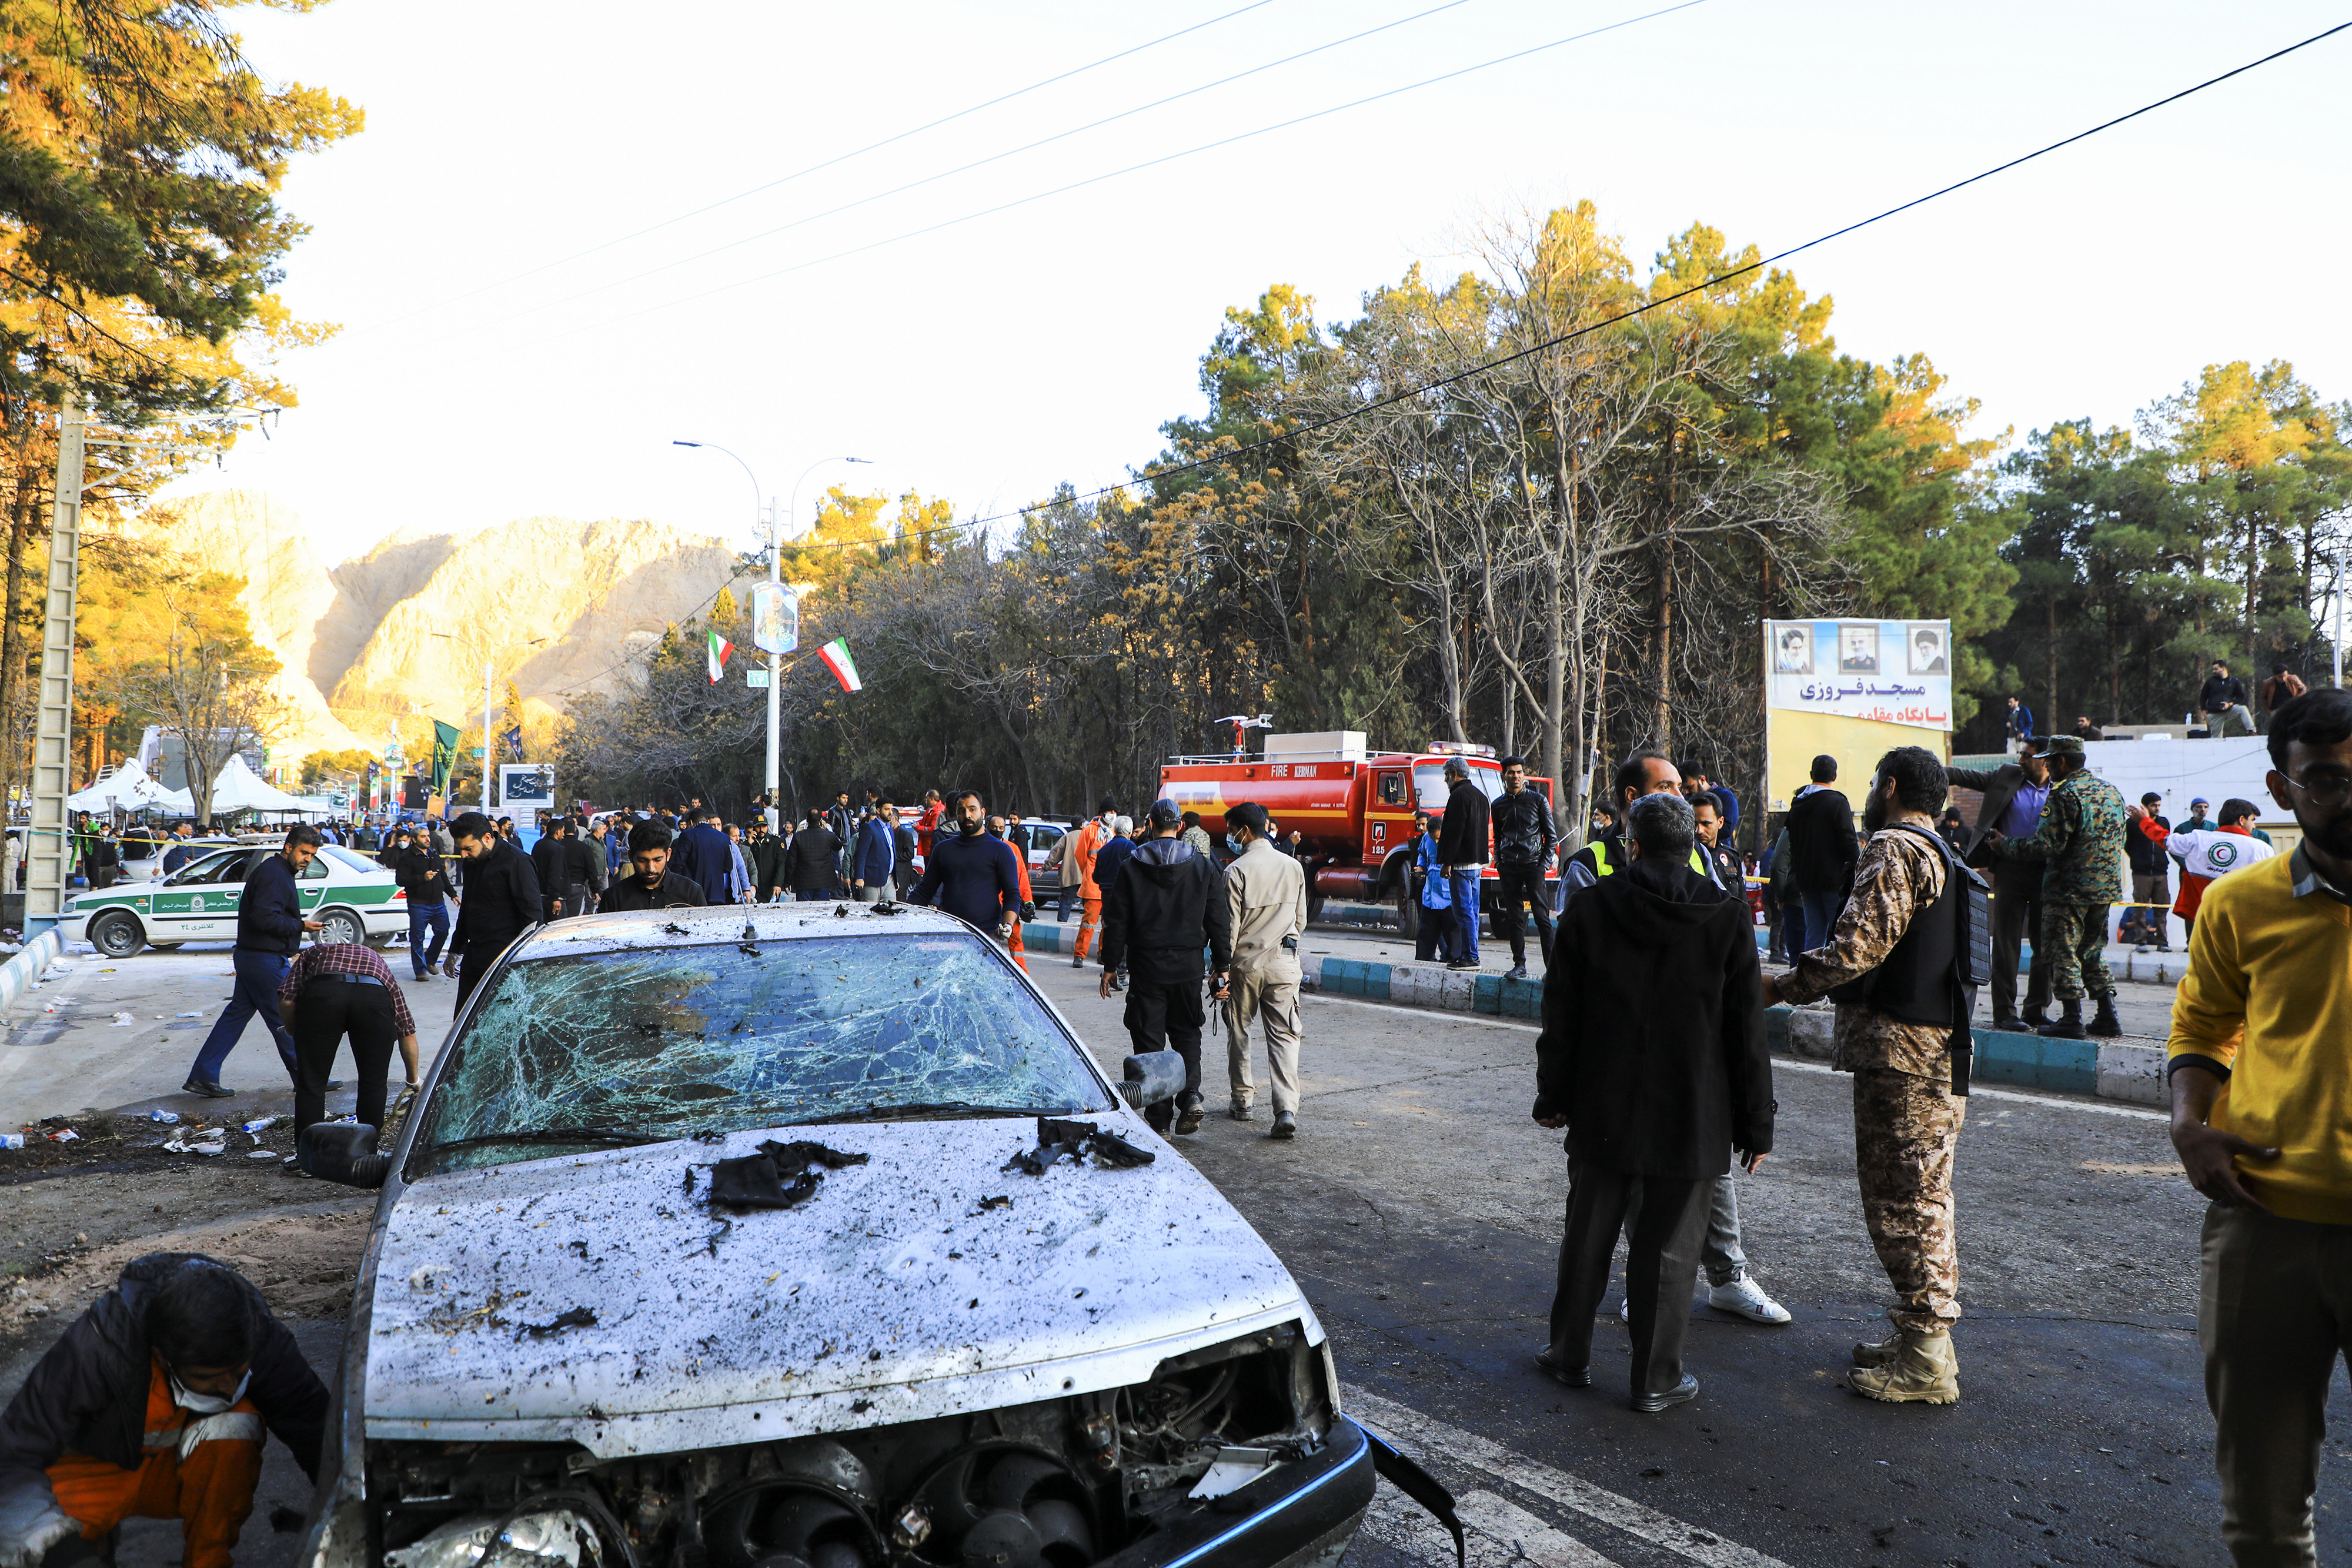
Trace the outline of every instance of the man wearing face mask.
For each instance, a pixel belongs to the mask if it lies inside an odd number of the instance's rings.
[[[61,1568],[108,1562],[100,1542],[129,1517],[181,1520],[184,1568],[226,1568],[254,1500],[265,1433],[274,1432],[315,1481],[328,1406],[327,1390],[254,1286],[226,1264],[198,1254],[156,1253],[131,1261],[117,1281],[41,1358],[0,1417],[0,1568]]]

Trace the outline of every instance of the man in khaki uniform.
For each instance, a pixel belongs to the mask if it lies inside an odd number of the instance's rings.
[[[1959,1318],[1952,1173],[1966,1101],[1953,1092],[1952,1045],[1974,1000],[1952,972],[1950,944],[1931,947],[1939,925],[1954,914],[1945,848],[1932,828],[1948,793],[1945,769],[1932,753],[1901,747],[1880,760],[1863,818],[1870,837],[1855,867],[1852,895],[1823,945],[1799,956],[1788,975],[1764,980],[1764,1001],[1803,1005],[1837,989],[1832,1067],[1853,1073],[1857,1175],[1868,1233],[1898,1301],[1889,1313],[1896,1331],[1882,1343],[1856,1344],[1848,1385],[1864,1396],[1886,1402],[1954,1403],[1959,1393],[1950,1328]],[[1949,1004],[1940,1019],[1926,1020],[1934,1005],[1939,998]]]
[[[1226,810],[1228,836],[1244,852],[1225,871],[1225,886],[1232,925],[1233,955],[1225,1009],[1233,1120],[1253,1120],[1249,1028],[1254,1016],[1264,1019],[1275,1119],[1269,1136],[1285,1139],[1296,1136],[1298,1092],[1300,966],[1296,946],[1308,919],[1305,873],[1297,860],[1277,851],[1270,837],[1268,812],[1255,802],[1243,802]]]

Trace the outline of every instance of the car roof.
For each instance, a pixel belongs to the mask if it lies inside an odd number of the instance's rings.
[[[979,935],[962,920],[929,908],[904,904],[878,905],[842,902],[752,905],[732,904],[590,915],[540,925],[526,936],[510,956],[519,960],[565,954],[655,948],[677,943],[694,944],[743,941],[748,925],[752,941],[773,942],[851,936]]]

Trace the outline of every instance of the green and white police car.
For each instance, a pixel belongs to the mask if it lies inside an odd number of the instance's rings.
[[[235,937],[238,900],[246,875],[261,856],[277,852],[275,845],[238,845],[203,855],[159,882],[119,883],[110,889],[80,892],[68,899],[60,925],[67,940],[86,940],[109,957],[128,957],[150,945],[169,949],[189,941],[231,940]],[[407,934],[407,904],[393,873],[359,852],[331,843],[322,847],[297,881],[304,916],[323,922],[320,940],[331,943],[358,943]]]

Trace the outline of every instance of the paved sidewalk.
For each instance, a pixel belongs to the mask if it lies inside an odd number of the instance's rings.
[[[223,1082],[240,1092],[229,1100],[206,1100],[180,1092],[196,1051],[226,1004],[230,984],[229,943],[191,944],[173,953],[151,949],[121,961],[74,951],[37,987],[27,990],[0,1016],[0,1130],[11,1131],[44,1117],[98,1111],[173,1109],[187,1119],[248,1119],[291,1111],[292,1089],[260,1020],[252,1019],[224,1069]],[[421,1052],[428,1065],[443,1043],[453,1009],[457,982],[442,978],[414,982],[404,948],[385,955],[417,1022]],[[330,1111],[339,1114],[352,1108],[348,1089],[329,1095]],[[354,1074],[347,1047],[334,1075],[348,1081]]]

